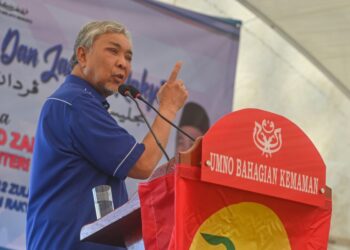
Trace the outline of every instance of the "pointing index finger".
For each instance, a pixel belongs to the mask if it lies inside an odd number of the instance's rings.
[[[178,74],[181,69],[182,65],[182,62],[178,61],[178,63],[177,61],[168,79],[168,82],[174,82],[177,78]]]

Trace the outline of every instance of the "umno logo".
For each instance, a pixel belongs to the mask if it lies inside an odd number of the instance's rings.
[[[257,148],[261,150],[263,155],[266,157],[272,157],[272,154],[280,150],[282,143],[281,128],[275,128],[274,122],[272,121],[267,120],[263,120],[261,124],[255,121],[255,125],[253,135],[253,139],[255,144]]]

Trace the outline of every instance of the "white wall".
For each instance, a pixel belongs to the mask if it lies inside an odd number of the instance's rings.
[[[314,66],[302,55],[272,29],[239,3],[233,0],[161,0],[164,2],[206,14],[237,19],[242,21],[241,37],[233,108],[235,110],[250,107],[258,108],[274,112],[284,116],[296,123],[311,139],[319,151],[327,166],[327,185],[333,189],[333,208],[331,232],[331,239],[340,239],[339,244],[329,243],[329,250],[343,250],[350,248],[350,161],[350,100],[344,95]],[[343,245],[340,241],[346,241]]]

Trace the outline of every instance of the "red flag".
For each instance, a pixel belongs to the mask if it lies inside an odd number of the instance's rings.
[[[142,227],[142,232],[145,248],[145,249],[156,250],[163,250],[167,249],[171,236],[174,224],[174,173],[171,173],[148,182],[140,184],[138,189],[141,205]]]

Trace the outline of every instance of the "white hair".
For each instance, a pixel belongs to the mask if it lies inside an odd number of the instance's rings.
[[[130,34],[123,24],[113,21],[94,21],[85,25],[80,31],[76,39],[74,46],[74,50],[73,55],[70,60],[70,64],[72,69],[78,63],[76,55],[76,52],[79,47],[83,47],[88,49],[92,47],[93,43],[98,36],[104,34],[109,33],[113,33],[124,34],[129,40],[131,43],[131,38]]]

